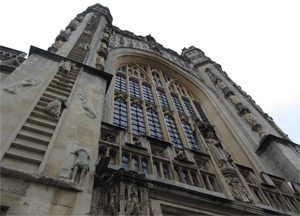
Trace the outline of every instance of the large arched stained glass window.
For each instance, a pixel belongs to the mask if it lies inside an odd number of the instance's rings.
[[[199,150],[198,144],[196,143],[193,131],[193,127],[195,120],[209,122],[199,102],[184,85],[177,80],[166,74],[159,68],[151,65],[130,63],[126,63],[119,66],[116,71],[115,82],[115,90],[118,95],[123,95],[123,99],[115,98],[114,105],[114,109],[113,124],[126,129],[135,136],[147,135],[157,139],[164,140],[171,143],[178,148],[189,147],[195,150]],[[131,105],[127,107],[127,101],[131,101]],[[183,121],[180,119],[186,119]]]

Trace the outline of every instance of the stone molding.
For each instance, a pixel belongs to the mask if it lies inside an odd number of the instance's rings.
[[[45,185],[67,189],[73,190],[79,192],[83,191],[83,190],[82,186],[70,180],[64,179],[55,178],[50,176],[41,175],[37,173],[30,173],[26,171],[21,171],[17,169],[15,169],[11,167],[7,167],[3,165],[1,165],[0,164],[1,174],[5,176],[5,175],[22,179],[33,182],[39,183]]]

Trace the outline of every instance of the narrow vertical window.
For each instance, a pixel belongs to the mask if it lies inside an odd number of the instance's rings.
[[[148,173],[147,166],[147,162],[144,158],[142,161],[142,171],[145,175],[146,174]]]
[[[191,173],[191,179],[194,186],[198,186],[198,181],[197,180],[196,173],[192,172]]]
[[[194,102],[194,104],[200,116],[203,121],[204,122],[209,123],[209,121],[206,116],[204,112],[199,104]]]
[[[173,117],[169,116],[170,115],[165,115],[165,122],[168,129],[168,131],[170,136],[171,142],[174,146],[179,148],[183,148],[181,140],[174,120]]]
[[[151,86],[147,85],[148,84],[143,84],[142,87],[144,96],[144,100],[150,103],[154,104],[154,98],[152,93]]]
[[[183,183],[184,182],[186,184],[188,184],[188,179],[186,170],[182,170]]]
[[[184,129],[186,136],[188,139],[190,145],[193,150],[199,150],[198,146],[195,140],[195,137],[194,137],[192,129],[188,122],[187,122],[183,120],[182,121],[182,125]]]
[[[165,165],[163,165],[163,171],[164,177],[165,179],[169,179],[169,174],[168,167]]]
[[[126,93],[126,78],[118,74],[117,73],[115,80],[115,90],[123,93]]]
[[[129,82],[129,86],[130,96],[133,97],[140,98],[140,92],[139,85],[138,81],[134,80],[135,79],[130,79]]]
[[[152,137],[160,139],[163,139],[163,136],[159,120],[158,115],[154,110],[150,109],[148,109],[147,111],[147,115],[149,126],[151,138]]]
[[[130,168],[129,167],[128,164],[129,166],[128,162],[129,163],[128,155],[124,154],[122,157],[122,167],[126,169]]]
[[[185,114],[182,106],[181,105],[181,104],[177,96],[173,95],[171,95],[174,105],[178,113]]]
[[[161,177],[161,175],[159,165],[158,163],[154,163],[154,168],[155,166],[157,176],[160,177]]]
[[[126,101],[125,101],[120,98],[116,98],[114,102],[114,109],[113,124],[120,127],[128,129],[127,128],[127,105]]]
[[[145,125],[144,120],[143,110],[142,109],[138,104],[134,103],[131,106],[131,119],[132,129],[132,133],[139,135],[145,135],[146,133]]]
[[[170,109],[168,101],[164,92],[160,90],[157,90],[157,93],[161,106],[165,108]]]
[[[196,119],[197,117],[188,99],[184,99],[183,97],[183,103],[184,103],[187,110],[189,114],[192,118]]]
[[[138,159],[134,157],[133,157],[132,161],[133,159],[133,167],[134,171],[138,172]]]

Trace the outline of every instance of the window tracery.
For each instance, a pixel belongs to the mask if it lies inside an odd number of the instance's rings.
[[[205,122],[209,122],[199,103],[182,84],[168,75],[164,74],[162,70],[156,67],[150,65],[131,63],[127,63],[119,66],[116,70],[115,84],[114,93],[123,94],[129,99],[122,99],[115,97],[114,108],[113,124],[129,130],[132,134],[130,140],[135,135],[146,135],[172,143],[174,147],[181,148],[190,146],[193,150],[199,150],[198,145],[196,144],[192,128],[189,122],[193,119],[199,119]],[[182,121],[177,118],[184,116],[186,120]],[[127,100],[131,101],[129,107],[127,107]],[[140,101],[137,103],[133,103],[133,100]],[[184,144],[185,140],[190,144]],[[180,114],[178,116],[174,111]],[[165,114],[161,113],[162,110]],[[154,88],[151,86],[157,86]],[[152,108],[149,108],[151,104]]]

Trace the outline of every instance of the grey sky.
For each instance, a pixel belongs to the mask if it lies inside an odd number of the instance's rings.
[[[199,48],[214,61],[222,65],[223,70],[255,100],[274,120],[283,131],[296,143],[300,143],[300,113],[300,101],[299,70],[300,30],[299,26],[300,16],[300,0],[270,0],[234,1],[212,0],[208,1],[194,0],[179,1],[175,0],[130,1],[114,0],[97,1],[85,0],[41,1],[37,0],[15,1],[11,0],[2,2],[0,15],[1,25],[0,44],[6,46],[28,52],[30,44],[46,50],[54,41],[60,30],[65,28],[70,21],[79,13],[85,10],[88,6],[98,3],[109,8],[113,17],[113,24],[124,30],[128,30],[138,35],[144,36],[151,34],[158,43],[179,53],[185,47],[194,46]]]

